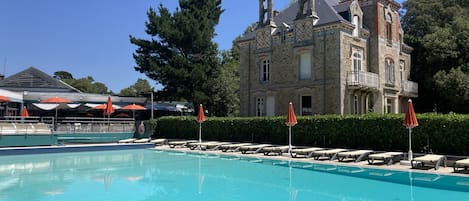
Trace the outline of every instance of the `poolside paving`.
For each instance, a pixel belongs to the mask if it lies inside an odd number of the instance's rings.
[[[243,154],[240,152],[223,152],[219,150],[200,150],[196,149],[192,150],[188,148],[182,147],[171,148],[165,144],[161,146],[156,146],[155,148],[156,150],[177,151],[181,151],[195,153],[202,153],[226,155],[234,156],[251,157],[265,159],[271,159],[286,160],[300,162],[307,162],[319,164],[326,164],[341,165],[359,167],[368,168],[372,168],[390,170],[396,170],[418,172],[427,173],[431,173],[445,175],[449,175],[469,177],[469,174],[459,173],[455,173],[452,166],[446,166],[448,167],[440,166],[438,170],[433,169],[435,168],[425,169],[414,169],[409,165],[403,165],[399,163],[395,163],[391,165],[380,164],[378,163],[372,165],[368,164],[367,160],[359,161],[361,162],[347,161],[340,162],[337,160],[316,160],[312,158],[292,158],[289,154],[285,153],[281,155],[277,156],[267,156],[262,153],[248,154]]]

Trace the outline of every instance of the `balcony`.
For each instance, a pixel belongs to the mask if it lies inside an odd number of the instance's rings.
[[[355,71],[349,71],[347,77],[347,84],[350,88],[361,89],[378,89],[379,85],[379,81],[378,74],[369,72]]]
[[[411,81],[403,80],[402,83],[402,92],[406,94],[412,94],[417,95],[418,93],[418,83]]]

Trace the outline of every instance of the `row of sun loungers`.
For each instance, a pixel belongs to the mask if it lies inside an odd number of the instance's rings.
[[[199,142],[195,140],[166,141],[164,138],[164,142],[171,148],[182,147],[186,147],[193,150],[197,149],[202,150],[220,150],[224,152],[240,152],[244,154],[249,154],[262,153],[265,155],[281,155],[289,152],[292,157],[296,158],[300,157],[307,158],[312,158],[316,160],[337,160],[341,162],[358,162],[367,160],[368,164],[372,165],[377,163],[381,163],[387,165],[391,165],[401,160],[406,155],[402,152],[378,152],[371,150],[352,150],[339,148],[335,149],[329,149],[318,147],[308,147],[304,148],[284,146],[268,144],[240,143],[211,141],[205,142]],[[428,154],[427,155],[416,157],[410,162],[413,168],[424,168],[429,167],[438,170],[440,166],[446,167],[446,157],[442,155]],[[463,159],[461,160],[457,160],[454,165],[454,171],[469,170],[469,159]],[[130,142],[121,142],[125,144]],[[133,140],[134,143],[139,141]],[[147,142],[151,142],[154,140],[146,141]]]

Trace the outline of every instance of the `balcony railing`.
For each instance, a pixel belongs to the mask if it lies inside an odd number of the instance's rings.
[[[403,92],[407,93],[411,93],[416,94],[418,93],[418,83],[412,81],[408,81],[404,80],[402,83],[402,88]]]
[[[355,71],[350,71],[349,73],[348,71],[347,82],[348,86],[352,87],[365,88],[372,88],[377,89],[379,86],[379,81],[378,74],[369,72]]]

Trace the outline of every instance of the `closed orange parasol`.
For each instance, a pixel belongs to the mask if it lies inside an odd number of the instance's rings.
[[[403,124],[409,131],[409,145],[408,160],[411,161],[413,160],[413,154],[411,148],[411,136],[412,128],[416,127],[419,125],[416,117],[411,99],[408,100],[407,108],[404,119]]]
[[[287,116],[285,123],[289,128],[289,149],[288,151],[290,154],[292,146],[291,139],[291,127],[296,125],[298,123],[297,120],[294,110],[292,102],[290,102],[289,105]]]
[[[114,109],[111,98],[112,97],[108,96],[106,105],[105,114],[109,116],[114,112]]]
[[[205,120],[204,110],[202,104],[200,104],[199,107],[197,119],[197,121],[199,124],[199,144],[202,142],[201,135],[201,125]],[[201,149],[200,144],[199,147],[199,149]]]
[[[22,117],[29,117],[29,113],[26,107],[27,106],[24,106],[20,114]]]

